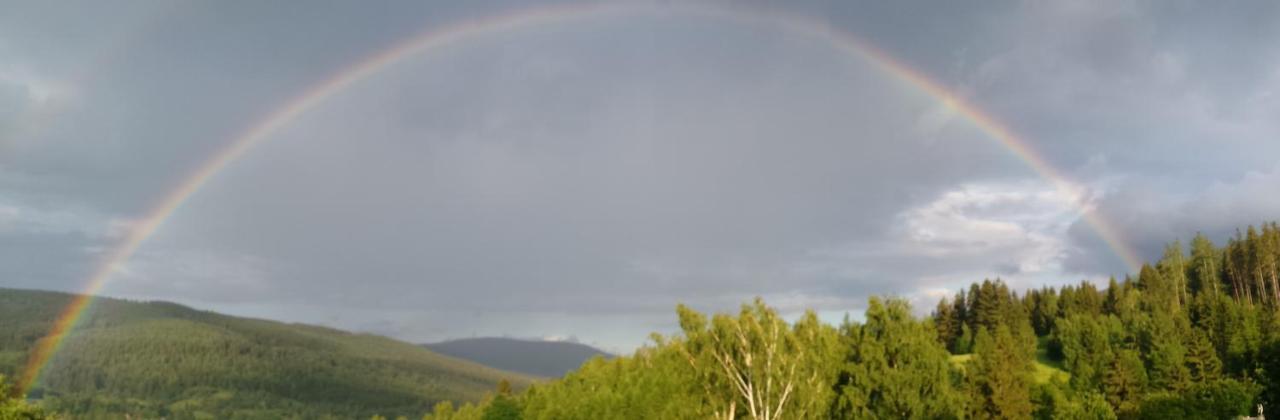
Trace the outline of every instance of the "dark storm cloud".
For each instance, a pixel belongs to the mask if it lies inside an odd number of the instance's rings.
[[[827,315],[857,309],[868,294],[900,294],[924,303],[969,281],[1002,275],[1021,287],[1121,272],[1120,263],[1079,220],[1078,198],[1058,191],[956,113],[866,61],[781,29],[690,17],[666,12],[493,33],[410,59],[333,97],[288,125],[201,190],[113,278],[108,293],[170,299],[251,315],[376,331],[414,340],[481,335],[576,335],[619,349],[634,345],[650,330],[670,329],[672,305],[682,301],[704,310],[729,309],[757,294],[789,312],[812,306]],[[13,4],[0,23],[0,235],[7,266],[2,285],[70,289],[82,283],[97,254],[205,158],[282,102],[351,63],[425,27],[537,5],[523,2],[335,4],[138,2],[118,5]],[[1236,225],[1275,218],[1276,203],[1263,192],[1276,182],[1280,74],[1275,7],[1261,4],[1246,17],[1201,4],[1102,2],[996,4],[819,1],[732,7],[781,7],[848,29],[953,88],[1007,124],[1080,184],[1131,245],[1151,257],[1163,242],[1199,229],[1220,237]]]
[[[1165,245],[1179,239],[1185,248],[1197,233],[1203,234],[1220,245],[1247,226],[1276,221],[1280,216],[1280,195],[1276,194],[1280,181],[1280,165],[1269,170],[1247,172],[1240,178],[1213,182],[1209,187],[1186,194],[1163,193],[1141,187],[1147,183],[1134,182],[1107,197],[1099,206],[1099,211],[1124,227],[1125,240],[1150,262],[1161,256]],[[1097,272],[1109,268],[1098,264],[1110,260],[1092,234],[1075,226],[1071,231],[1072,238],[1082,244],[1066,259],[1066,268],[1080,272]]]

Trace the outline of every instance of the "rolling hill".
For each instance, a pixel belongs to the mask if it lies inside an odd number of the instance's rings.
[[[124,414],[145,418],[266,418],[317,417],[366,418],[373,414],[419,417],[439,401],[477,401],[504,379],[521,388],[533,379],[444,355],[414,345],[375,335],[351,333],[328,328],[229,316],[164,302],[137,302],[99,297],[64,344],[39,383],[28,395],[48,408],[78,418],[118,417]],[[15,378],[25,362],[29,351],[46,332],[73,294],[0,288],[0,374]]]
[[[439,353],[472,361],[499,369],[543,377],[559,377],[579,367],[588,360],[597,356],[612,358],[610,354],[590,346],[573,342],[555,341],[540,341],[489,337],[460,339],[425,345],[429,349]]]

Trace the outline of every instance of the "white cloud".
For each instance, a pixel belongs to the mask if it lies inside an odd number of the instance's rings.
[[[1076,199],[1041,181],[1021,184],[967,184],[946,192],[932,202],[902,212],[898,217],[897,233],[908,248],[917,250],[923,254],[940,258],[962,255],[979,255],[996,251],[1015,249],[1034,249],[1035,258],[1022,258],[1024,269],[1036,270],[1060,251],[1060,244],[1055,239],[1065,226],[1064,222],[1077,214]]]
[[[1062,277],[1062,264],[1070,243],[1066,232],[1081,213],[1076,195],[1061,191],[1049,182],[1038,180],[967,182],[945,191],[928,201],[901,211],[895,218],[887,236],[853,241],[841,246],[815,250],[804,263],[798,265],[806,275],[836,279],[833,287],[840,289],[840,284],[859,284],[860,293],[845,294],[843,303],[858,305],[867,293],[898,295],[908,299],[921,311],[931,308],[936,299],[971,282],[999,276],[1018,288],[1074,281]]]

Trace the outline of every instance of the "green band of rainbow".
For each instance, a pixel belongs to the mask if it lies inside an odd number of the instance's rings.
[[[219,172],[276,132],[330,97],[408,57],[462,42],[482,35],[544,25],[559,24],[601,17],[665,11],[780,27],[791,32],[824,40],[843,53],[867,60],[888,74],[929,94],[961,115],[1028,164],[1036,173],[1072,197],[1080,197],[1084,189],[1064,176],[1008,127],[941,84],[848,32],[814,19],[737,8],[671,7],[658,9],[624,4],[586,3],[537,8],[430,29],[345,68],[286,102],[229,142],[227,147],[203,163],[136,224],[126,237],[102,258],[83,288],[83,294],[76,296],[56,320],[49,334],[38,342],[30,356],[18,385],[24,391],[39,379],[42,372],[110,277],[181,205]],[[1082,202],[1078,202],[1081,216],[1115,253],[1135,272],[1141,264],[1136,252],[1125,246],[1117,231]]]

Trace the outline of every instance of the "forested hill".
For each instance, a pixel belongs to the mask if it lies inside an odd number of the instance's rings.
[[[453,340],[424,345],[428,348],[439,353],[469,360],[503,370],[519,372],[542,377],[558,377],[576,369],[592,357],[611,357],[611,355],[595,348],[580,343],[557,341],[540,341],[490,337]]]
[[[415,345],[373,335],[349,333],[321,327],[228,316],[164,302],[135,302],[99,297],[53,361],[38,387],[29,393],[47,409],[77,418],[110,417],[131,414],[135,418],[210,418],[367,417],[377,413],[418,417],[440,401],[478,401],[504,378],[521,388],[530,382],[530,378],[435,353]],[[52,292],[0,289],[0,373],[15,379],[35,341],[43,336],[73,295]]]

